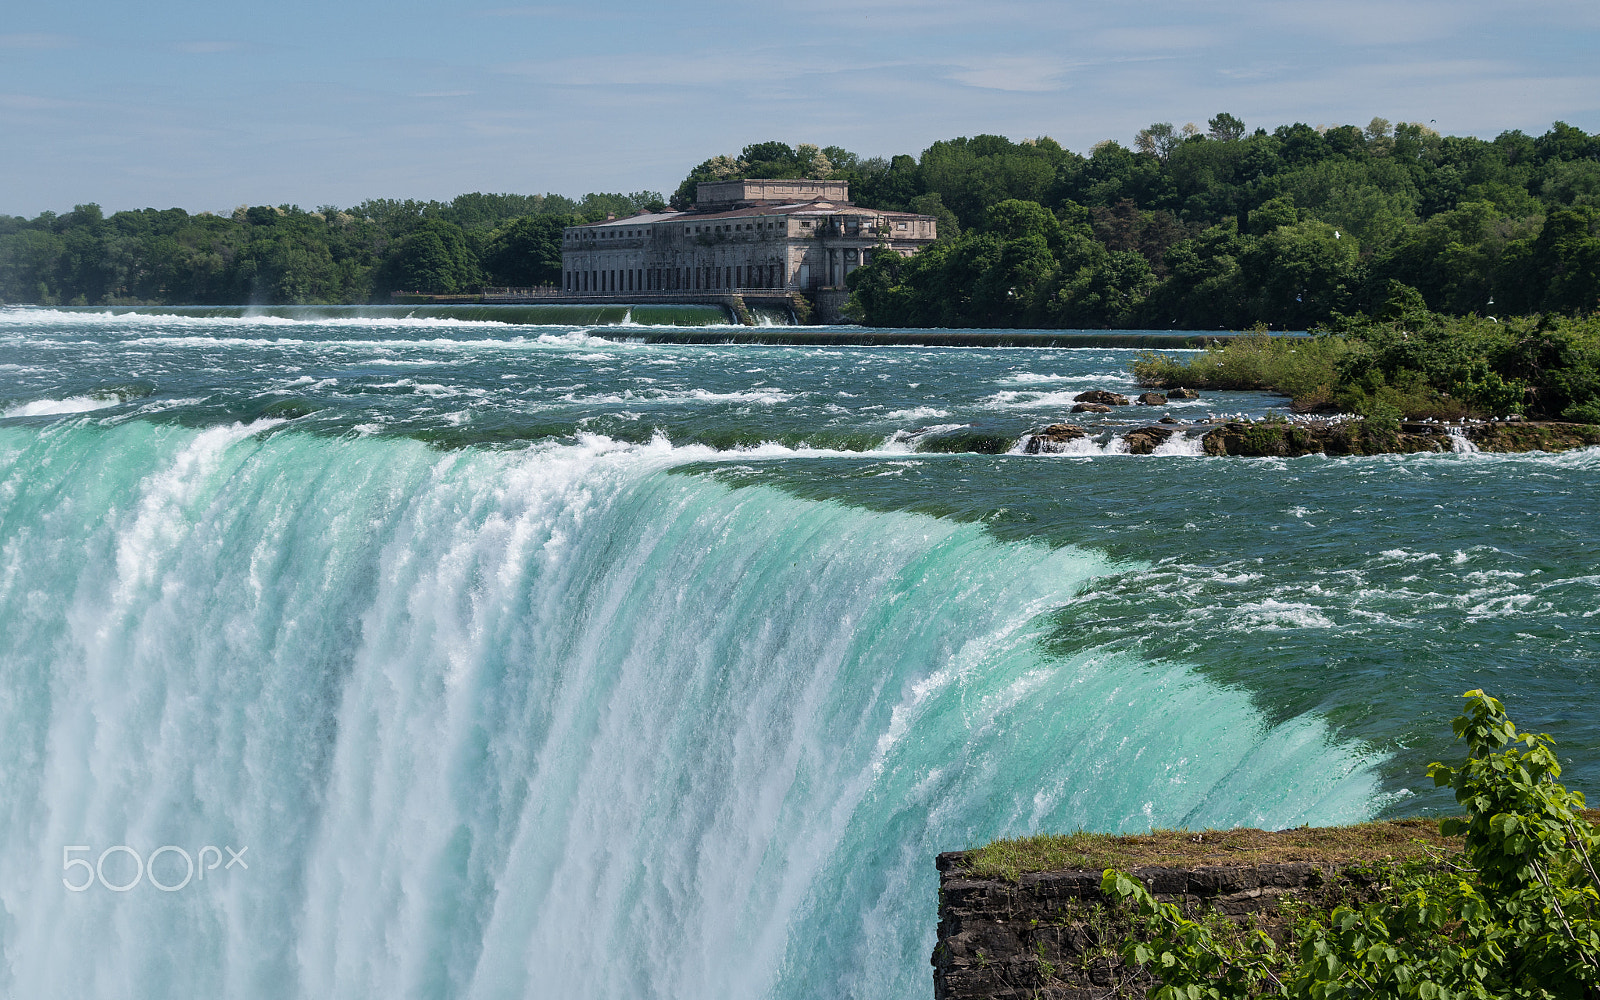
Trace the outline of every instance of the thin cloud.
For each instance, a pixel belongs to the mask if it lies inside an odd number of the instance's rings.
[[[1314,35],[1321,41],[1350,45],[1369,46],[1413,45],[1458,36],[1463,28],[1479,20],[1471,3],[1442,3],[1429,0],[1396,3],[1385,0],[1349,0],[1335,5],[1316,0],[1278,0],[1257,6],[1252,15],[1285,28]]]
[[[56,34],[36,33],[18,33],[16,34],[0,34],[0,48],[29,49],[60,49],[74,47],[78,44],[78,40],[70,36]]]
[[[214,54],[235,51],[243,47],[241,43],[232,41],[214,41],[206,40],[175,43],[171,46],[173,50],[187,54]]]
[[[497,72],[509,75],[530,77],[551,85],[565,87],[712,87],[749,83],[751,76],[749,65],[745,60],[730,60],[722,52],[668,52],[632,53],[600,63],[593,58],[549,59],[520,61],[495,67]],[[824,69],[806,59],[780,64],[768,62],[763,72],[763,82],[769,84],[775,80],[805,75]],[[759,61],[759,53],[750,57]]]
[[[994,57],[966,66],[948,74],[947,79],[975,88],[1014,92],[1045,92],[1061,89],[1065,68],[1061,61],[1050,57],[1028,56]]]
[[[0,107],[16,110],[32,111],[39,110],[56,110],[90,106],[82,103],[32,95],[0,93]]]
[[[471,12],[468,16],[478,18],[541,18],[580,19],[584,21],[613,21],[622,19],[615,13],[595,10],[591,7],[546,5],[530,5],[484,9]]]

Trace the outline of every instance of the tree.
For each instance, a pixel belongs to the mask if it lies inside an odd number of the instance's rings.
[[[562,271],[562,251],[564,228],[577,222],[574,216],[540,216],[520,218],[494,231],[482,257],[488,283],[496,285],[517,286],[556,285],[560,283]]]
[[[1156,157],[1160,161],[1165,162],[1172,151],[1183,139],[1175,130],[1171,122],[1161,122],[1150,125],[1136,134],[1135,145],[1140,152]]]
[[[1244,137],[1247,127],[1243,121],[1225,111],[1208,120],[1208,133],[1211,139],[1221,142],[1236,142]]]
[[[439,219],[427,219],[411,233],[401,240],[384,263],[384,283],[389,289],[434,294],[460,294],[476,288],[482,283],[482,276],[476,259],[459,227]]]

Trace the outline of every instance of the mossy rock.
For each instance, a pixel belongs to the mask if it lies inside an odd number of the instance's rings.
[[[1463,430],[1464,436],[1482,451],[1516,453],[1537,451],[1556,452],[1600,444],[1600,427],[1588,424],[1549,422],[1508,422],[1469,426]]]
[[[1250,457],[1297,457],[1313,454],[1346,455],[1371,455],[1393,453],[1441,452],[1451,450],[1449,439],[1443,428],[1431,433],[1412,433],[1362,420],[1353,420],[1338,423],[1300,424],[1281,422],[1232,422],[1207,433],[1202,443],[1206,455]]]

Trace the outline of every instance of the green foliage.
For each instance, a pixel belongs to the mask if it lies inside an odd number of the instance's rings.
[[[1142,353],[1131,366],[1135,377],[1147,386],[1267,390],[1290,395],[1297,410],[1336,409],[1384,420],[1517,415],[1600,423],[1600,319],[1549,317],[1496,321],[1474,317],[1454,318],[1427,311],[1417,290],[1394,281],[1375,317],[1342,317],[1334,330],[1311,338],[1268,337],[1264,330],[1212,344],[1204,353],[1181,360],[1161,353]]]
[[[855,309],[866,323],[891,326],[934,324],[1241,329],[1257,324],[1304,330],[1376,309],[1395,280],[1417,291],[1425,308],[1453,316],[1587,316],[1600,311],[1600,137],[1560,122],[1538,137],[1511,130],[1492,140],[1438,135],[1413,122],[1314,127],[1301,123],[1248,133],[1238,117],[1218,113],[1205,130],[1157,122],[1124,145],[1107,140],[1081,156],[1052,140],[979,135],[934,142],[918,156],[864,157],[839,147],[762,141],[697,164],[672,195],[673,206],[690,207],[700,182],[748,177],[824,177],[846,180],[859,205],[936,215],[943,250],[923,266],[887,262],[860,281]],[[447,201],[372,199],[351,207],[244,206],[227,216],[147,209],[106,215],[96,204],[26,220],[0,216],[0,301],[43,303],[360,302],[402,285],[471,291],[473,281],[518,285],[555,280],[550,230],[524,220],[567,218],[592,221],[666,207],[660,192],[559,196],[472,192]],[[1481,372],[1457,365],[1444,380],[1436,367],[1389,369],[1382,360],[1350,380],[1351,400],[1372,407],[1427,405],[1513,413],[1520,383],[1525,411],[1591,419],[1600,414],[1589,371],[1566,361],[1522,373],[1493,356]],[[992,215],[1026,204],[1039,208],[1027,236]],[[1046,214],[1060,222],[1060,236],[1038,224]],[[1580,337],[1567,355],[1584,355],[1590,341]],[[443,234],[460,231],[466,251]]]
[[[1441,833],[1464,837],[1461,852],[1436,856],[1431,862],[1384,865],[1371,873],[1384,889],[1376,902],[1338,906],[1326,915],[1301,912],[1283,947],[1261,932],[1185,915],[1177,906],[1156,900],[1139,880],[1110,867],[1103,873],[1102,892],[1135,908],[1141,936],[1124,946],[1124,961],[1147,968],[1158,982],[1147,994],[1153,1000],[1279,996],[1317,1000],[1348,997],[1385,997],[1449,1000],[1457,998],[1586,998],[1600,992],[1600,877],[1594,861],[1600,833],[1582,817],[1583,797],[1556,782],[1560,769],[1546,734],[1519,734],[1498,700],[1476,690],[1467,692],[1468,710],[1454,721],[1454,732],[1467,744],[1467,758],[1459,768],[1436,763],[1427,769],[1437,785],[1451,785],[1467,816],[1442,822]]]
[[[386,259],[381,280],[389,289],[420,292],[428,294],[460,294],[482,285],[482,272],[462,230],[457,226],[439,219],[427,219],[399,242],[393,253]]]
[[[892,326],[965,326],[989,328],[1041,326],[1106,327],[1124,324],[1156,282],[1147,261],[1139,253],[1110,251],[1083,233],[1064,228],[1053,214],[1035,202],[1010,199],[995,204],[976,227],[957,238],[940,242],[909,259],[882,252],[849,275],[853,309],[869,323]]]
[[[1209,121],[1209,131],[1158,122],[1137,134],[1133,149],[1108,140],[1081,157],[1046,139],[1021,142],[985,135],[935,142],[918,158],[849,162],[853,195],[860,204],[940,215],[941,242],[989,227],[989,211],[1005,202],[1030,202],[1056,215],[1067,231],[1086,221],[1085,235],[1107,253],[1071,251],[1052,245],[1058,268],[1044,301],[995,303],[962,287],[932,288],[947,272],[938,267],[863,280],[898,294],[861,294],[858,314],[872,325],[916,325],[929,322],[1238,329],[1262,322],[1275,328],[1307,329],[1375,308],[1393,280],[1417,290],[1423,307],[1452,315],[1590,314],[1600,309],[1600,140],[1560,122],[1538,139],[1510,131],[1492,141],[1438,135],[1418,123],[1372,122],[1321,129],[1300,123],[1247,135],[1242,121],[1222,113]],[[1361,391],[1370,406],[1381,397],[1435,412],[1515,412],[1516,379],[1455,379],[1441,386],[1425,371],[1420,397],[1407,388],[1412,376],[1390,372]],[[1012,257],[972,245],[965,260],[990,260],[1014,273]],[[751,153],[743,159],[715,158],[701,167],[736,169]],[[1142,255],[1154,280],[1116,253]],[[1439,397],[1459,384],[1465,397],[1453,405]],[[992,279],[1021,295],[1007,275]]]
[[[1339,366],[1351,348],[1348,341],[1339,337],[1286,338],[1269,336],[1263,329],[1249,335],[1211,344],[1206,351],[1181,362],[1165,354],[1146,352],[1134,360],[1132,370],[1142,385],[1210,389],[1267,390],[1283,392],[1305,405],[1329,399],[1339,376]]]
[[[556,195],[464,194],[448,202],[370,200],[345,211],[328,204],[311,213],[292,205],[240,207],[231,216],[191,215],[181,209],[128,211],[106,216],[97,205],[79,205],[67,214],[44,213],[34,220],[0,217],[0,301],[52,304],[105,304],[358,303],[402,287],[448,292],[475,292],[480,283],[527,285],[559,281],[562,225],[661,205],[660,194],[640,192],[633,194],[589,194],[579,202]]]
[[[559,284],[561,279],[563,230],[577,221],[576,216],[560,215],[522,217],[496,229],[487,241],[481,260],[490,285],[520,287]]]

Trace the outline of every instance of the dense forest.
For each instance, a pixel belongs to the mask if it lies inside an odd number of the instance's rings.
[[[1140,131],[1130,147],[1106,140],[1082,156],[1046,137],[1018,142],[990,135],[935,142],[918,157],[864,158],[839,148],[762,142],[697,165],[669,199],[677,207],[692,203],[698,182],[746,177],[846,178],[857,204],[938,216],[940,241],[912,259],[885,253],[851,275],[852,306],[863,322],[889,326],[1239,328],[1262,322],[1278,328],[1303,328],[1379,308],[1397,283],[1416,291],[1429,309],[1456,315],[1588,314],[1600,308],[1600,137],[1559,122],[1537,138],[1514,130],[1490,140],[1439,135],[1422,125],[1374,120],[1364,127],[1285,125],[1268,132],[1221,113],[1203,127],[1158,123]],[[562,225],[662,205],[660,194],[585,196],[469,195],[442,202],[371,201],[349,208],[241,207],[228,216],[145,209],[106,216],[93,204],[31,220],[0,216],[0,300],[39,303],[282,303],[382,301],[394,289],[454,294],[487,285],[531,285],[557,280]]]
[[[1083,157],[1045,139],[1017,144],[987,136],[936,143],[916,162],[897,156],[884,180],[863,186],[887,206],[949,211],[961,231],[910,261],[885,254],[851,276],[856,305],[866,323],[905,326],[1238,328],[1262,322],[1278,328],[1308,328],[1339,314],[1370,312],[1386,300],[1395,281],[1418,291],[1429,308],[1449,314],[1589,313],[1600,307],[1600,138],[1560,123],[1536,138],[1512,130],[1492,140],[1441,136],[1418,124],[1318,127],[1299,124],[1249,133],[1239,120],[1222,113],[1204,129],[1157,124],[1140,132],[1132,149],[1107,141]]]
[[[308,212],[294,205],[239,207],[227,216],[174,209],[118,212],[106,218],[98,205],[80,205],[62,216],[47,212],[32,220],[0,215],[0,302],[45,304],[314,304],[384,301],[394,289],[450,294],[477,292],[483,286],[525,286],[558,282],[561,271],[561,234],[564,226],[666,205],[659,193],[588,194],[580,202],[556,195],[464,194],[449,202],[370,200],[345,210],[329,205]]]

